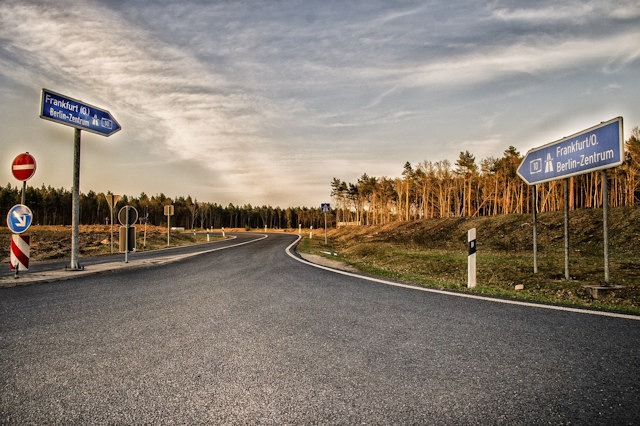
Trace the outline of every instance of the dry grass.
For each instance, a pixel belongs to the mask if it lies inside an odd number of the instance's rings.
[[[377,226],[352,227],[331,230],[329,245],[324,246],[324,238],[306,239],[299,250],[317,253],[324,251],[338,252],[340,259],[365,272],[434,287],[466,291],[467,267],[467,230],[477,227],[478,249],[477,259],[478,269],[478,292],[522,299],[605,308],[640,313],[640,257],[637,250],[640,242],[640,208],[621,208],[610,211],[610,284],[623,285],[624,289],[609,292],[595,301],[584,285],[600,285],[604,279],[602,211],[597,209],[575,211],[570,214],[570,281],[564,280],[564,245],[562,213],[548,213],[540,215],[538,226],[539,274],[533,274],[532,233],[531,215],[514,215],[491,218],[457,218],[426,220]],[[520,291],[513,289],[518,284],[524,284],[525,289]]]
[[[72,232],[70,226],[32,226],[25,234],[30,235],[30,260],[35,261],[64,258],[70,256]],[[107,254],[111,253],[110,226],[102,225],[80,225],[79,231],[80,256],[90,256]],[[146,246],[144,246],[144,226],[136,226],[137,240],[136,248],[140,251],[167,247],[167,228],[148,225],[146,235]],[[172,231],[170,241],[172,246],[177,246],[198,243],[206,241],[206,235]],[[5,243],[0,245],[0,257],[3,263],[9,263],[10,234],[9,228],[2,228],[0,232],[0,240]],[[114,252],[118,252],[119,235],[117,225],[114,229]]]

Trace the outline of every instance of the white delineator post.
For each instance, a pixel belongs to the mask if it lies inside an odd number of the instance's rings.
[[[473,228],[468,231],[468,288],[474,288],[476,285],[476,253],[477,249],[476,232],[476,228]]]

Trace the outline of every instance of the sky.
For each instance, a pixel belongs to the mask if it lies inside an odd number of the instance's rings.
[[[11,174],[11,163],[17,154],[28,151],[37,159],[37,170],[29,185],[71,189],[73,177],[73,128],[39,118],[41,90],[47,89],[110,111],[123,129],[108,137],[82,131],[80,178],[80,191],[111,192],[115,194],[185,196],[222,205],[316,206],[329,201],[333,177],[355,183],[361,175],[399,177],[406,162],[450,160],[453,164],[461,151],[470,151],[477,160],[501,156],[510,145],[522,153],[622,115],[626,139],[640,120],[640,1],[488,1],[268,0],[174,1],[118,0],[106,1],[60,0],[54,1],[0,0],[0,186],[21,184]]]

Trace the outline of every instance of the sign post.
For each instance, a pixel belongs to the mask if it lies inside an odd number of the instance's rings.
[[[82,270],[79,263],[79,232],[80,210],[80,194],[79,190],[80,170],[81,130],[77,128],[74,131],[74,160],[73,173],[72,196],[72,229],[71,252],[70,270]]]
[[[322,211],[324,215],[325,235],[325,245],[327,245],[327,213],[331,212],[330,211],[330,203],[322,203],[321,206]]]
[[[120,252],[124,252],[125,256],[125,263],[128,263],[128,253],[135,250],[136,243],[135,226],[132,226],[137,222],[138,216],[138,211],[132,206],[127,205],[121,208],[118,214],[119,221],[122,226],[120,229]]]
[[[108,194],[105,197],[110,210],[110,236],[111,250],[111,254],[113,254],[113,229],[114,217],[113,210],[115,206],[120,198],[120,195],[116,195]]]
[[[537,185],[532,185],[531,188],[532,188],[533,208],[532,210],[533,214],[533,224],[532,228],[533,234],[533,252],[534,274],[538,274],[538,261],[537,238],[537,222],[538,204]]]
[[[104,136],[109,136],[122,129],[121,127],[108,111],[69,97],[43,88],[41,96],[40,118],[69,126],[74,128],[74,155],[72,201],[72,233],[70,270],[81,270],[78,260],[79,254],[79,235],[80,201],[79,187],[81,130],[92,132]]]
[[[146,242],[147,228],[147,224],[149,219],[149,215],[148,206],[145,206],[145,215],[143,219],[144,221],[143,248],[143,252],[146,248]]]
[[[603,202],[603,229],[604,251],[604,273],[605,277],[604,282],[608,284],[610,279],[609,262],[609,246],[608,223],[608,178],[606,170],[601,170],[601,183]]]
[[[21,203],[15,206],[8,212],[7,219],[7,225],[14,234],[12,235],[10,251],[10,270],[15,270],[15,278],[18,278],[19,271],[24,270],[28,270],[29,265],[30,247],[30,237],[26,235],[20,235],[30,227],[33,219],[33,215],[30,209],[25,205],[26,195],[26,181],[34,175],[36,170],[36,162],[34,157],[27,152],[17,156],[12,163],[12,173],[15,178],[23,182],[21,197]]]
[[[517,173],[528,185],[534,185],[559,179],[564,179],[565,255],[565,278],[569,281],[569,249],[568,228],[569,224],[568,201],[568,178],[595,171],[601,171],[621,165],[624,159],[623,120],[621,116],[610,120],[554,142],[533,149],[528,152],[518,168]],[[608,196],[606,176],[603,172],[603,213],[605,272],[605,284],[608,285],[609,279],[608,254]],[[535,201],[534,212],[537,207],[537,198]]]
[[[170,217],[175,214],[174,213],[174,206],[172,205],[165,205],[164,208],[164,213],[167,217],[167,247],[169,247],[170,243]],[[224,228],[223,230],[223,237],[224,235]]]

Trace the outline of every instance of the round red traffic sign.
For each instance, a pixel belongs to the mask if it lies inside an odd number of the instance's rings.
[[[24,181],[28,180],[34,175],[36,168],[36,162],[34,157],[27,152],[26,153],[20,154],[13,160],[12,167],[12,172],[14,176],[17,180]]]

